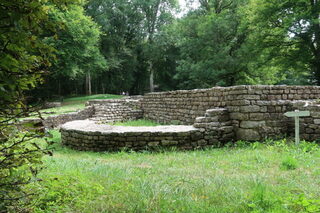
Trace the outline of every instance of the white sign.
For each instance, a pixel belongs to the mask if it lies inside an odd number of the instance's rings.
[[[298,145],[300,141],[299,134],[300,130],[299,129],[299,117],[306,116],[310,116],[310,111],[302,111],[297,110],[290,112],[286,112],[284,115],[288,117],[294,117],[295,121],[295,144]]]
[[[288,117],[304,116],[310,116],[310,111],[301,111],[295,110],[297,111],[288,112],[287,111],[284,115]]]

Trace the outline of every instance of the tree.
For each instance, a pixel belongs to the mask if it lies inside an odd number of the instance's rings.
[[[293,79],[293,83],[298,82],[297,78],[309,78],[309,83],[315,82],[320,85],[320,28],[319,21],[320,1],[316,0],[285,0],[281,1],[273,0],[267,1],[251,0],[246,9],[246,14],[248,18],[248,23],[251,34],[248,40],[251,44],[254,56],[253,60],[261,62],[256,64],[258,68],[263,69],[267,67],[275,67],[288,76],[295,76],[295,80]],[[298,80],[301,82],[307,83],[306,80]],[[306,76],[306,70],[310,74]]]
[[[161,30],[154,36],[154,40],[153,45],[149,45],[149,49],[145,52],[152,61],[153,64],[152,67],[154,71],[154,79],[158,86],[158,89],[162,91],[170,90],[174,90],[178,88],[176,80],[173,78],[176,73],[177,62],[180,57],[179,49],[176,44],[178,43],[177,34],[175,29],[177,25],[176,23],[172,23],[161,28]]]
[[[36,86],[41,80],[41,76],[47,69],[53,56],[53,48],[43,42],[42,37],[47,33],[56,31],[57,25],[48,19],[49,4],[58,6],[61,8],[66,8],[67,4],[76,1],[66,0],[31,0],[27,1],[13,0],[2,0],[0,3],[0,211],[3,212],[11,211],[16,212],[20,211],[19,206],[20,202],[28,196],[24,187],[34,180],[34,176],[37,172],[37,166],[40,162],[43,151],[37,144],[31,143],[32,133],[27,133],[23,134],[22,130],[17,130],[16,125],[17,118],[29,110],[24,101],[24,91],[28,90]]]
[[[97,24],[92,21],[90,17],[85,15],[82,6],[77,5],[70,7],[68,11],[62,11],[57,8],[53,9],[51,13],[52,17],[54,20],[63,24],[64,28],[58,32],[56,37],[52,37],[46,41],[56,49],[57,60],[53,65],[51,69],[53,74],[58,81],[58,93],[61,94],[61,79],[64,77],[71,79],[82,79],[82,76],[85,76],[85,87],[86,94],[91,95],[92,91],[91,80],[94,73],[105,70],[107,68],[107,64],[99,49],[99,42],[101,33]]]
[[[101,38],[101,51],[104,57],[108,59],[108,70],[98,75],[102,90],[117,93],[124,91],[130,91],[130,94],[140,94],[144,92],[146,77],[145,59],[142,54],[143,48],[142,43],[144,38],[143,23],[144,18],[140,11],[140,3],[137,1],[115,0],[91,0],[86,6],[86,11],[101,27],[103,34]]]
[[[211,87],[216,85],[223,86],[229,86],[237,84],[244,74],[248,74],[248,69],[246,63],[246,50],[244,47],[247,36],[247,27],[242,24],[242,19],[241,8],[248,2],[245,0],[218,0],[208,1],[202,0],[200,8],[191,12],[180,20],[176,32],[178,36],[178,47],[180,50],[180,59],[178,62],[177,73],[175,77],[179,83],[179,88],[186,88],[186,89]]]
[[[153,50],[154,41],[154,37],[156,33],[160,31],[163,26],[172,22],[173,20],[173,15],[174,11],[177,7],[177,2],[174,0],[150,0],[148,1],[142,1],[140,4],[141,10],[144,17],[144,26],[146,35],[146,39],[147,53],[149,57],[147,57],[148,69],[150,76],[149,80],[150,92],[154,92],[154,62],[155,58],[152,58],[152,54],[150,50],[151,49]]]

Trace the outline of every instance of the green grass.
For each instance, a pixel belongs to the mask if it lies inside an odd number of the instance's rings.
[[[54,131],[55,151],[52,157],[45,157],[44,162],[46,169],[41,172],[39,177],[43,179],[39,186],[38,212],[153,212],[267,212],[320,212],[320,153],[318,145],[308,143],[304,143],[299,147],[288,145],[283,141],[277,141],[272,144],[248,144],[242,141],[235,146],[216,149],[182,152],[176,151],[99,153],[74,151],[63,147],[59,144],[59,133]],[[293,169],[286,170],[282,169],[284,163],[292,158],[298,162]]]
[[[112,125],[119,126],[156,126],[163,125],[154,121],[142,119],[138,119],[140,120],[132,120],[124,122],[118,122],[112,123]]]
[[[88,100],[99,99],[115,99],[124,97],[119,95],[105,94],[99,94],[97,95],[85,96],[73,97],[64,99],[61,107],[50,108],[41,110],[39,111],[41,112],[43,117],[47,117],[51,115],[57,115],[71,112],[75,112],[77,111],[85,108],[85,104]],[[33,118],[37,117],[37,113],[34,113],[29,116],[29,118]]]
[[[79,102],[83,103],[89,100],[98,99],[113,99],[120,98],[124,97],[120,95],[106,94],[96,94],[98,95],[85,96],[81,96],[66,98],[63,100],[63,103],[70,103]]]

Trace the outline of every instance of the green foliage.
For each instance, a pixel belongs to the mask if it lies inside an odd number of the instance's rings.
[[[319,178],[319,151],[309,152],[303,152],[300,148],[290,144],[285,147],[281,145],[285,140],[278,142],[270,141],[256,148],[251,147],[250,143],[246,146],[183,152],[176,151],[150,152],[133,152],[99,153],[75,151],[61,146],[58,131],[52,131],[56,153],[51,157],[45,157],[46,170],[41,171],[40,177],[51,177],[49,182],[40,183],[39,190],[44,187],[41,195],[42,211],[80,212],[204,212],[309,212],[317,212],[319,207],[319,191],[317,185]],[[279,169],[279,164],[287,154],[299,160],[299,169],[293,170],[289,172]],[[98,189],[89,189],[90,185],[98,186]],[[49,207],[44,201],[52,201]],[[70,186],[70,193],[65,189]],[[46,198],[46,191],[50,196]],[[62,183],[60,188],[59,184],[60,179]],[[62,200],[63,195],[66,199]],[[57,176],[58,180],[54,180]]]
[[[318,11],[320,6],[320,2],[316,1],[300,0],[296,1],[288,0],[281,1],[273,0],[269,1],[251,0],[244,12],[250,32],[248,40],[251,50],[252,65],[258,70],[278,69],[279,74],[287,78],[283,83],[294,84],[302,84],[315,82],[319,83],[319,60],[320,62],[319,53],[320,31]]]
[[[294,170],[298,168],[298,161],[294,158],[290,156],[287,156],[281,163],[280,168],[284,170]]]
[[[52,77],[58,81],[58,85],[57,89],[59,89],[58,94],[61,94],[61,78],[72,79],[83,79],[100,71],[105,71],[107,67],[106,60],[101,54],[99,49],[99,45],[101,32],[98,26],[90,17],[85,15],[82,6],[75,5],[75,6],[70,7],[68,11],[63,11],[58,8],[53,8],[50,14],[52,19],[62,24],[64,28],[58,32],[56,36],[46,39],[46,42],[52,46],[57,50],[57,59],[52,68],[53,73]],[[91,84],[91,79],[90,82],[86,82]],[[67,81],[63,84],[66,85]]]
[[[158,123],[150,120],[140,119],[138,120],[132,120],[124,122],[118,122],[112,123],[112,125],[119,126],[157,126],[162,125]]]
[[[45,152],[41,148],[39,143],[34,140],[35,134],[30,131],[28,133],[11,126],[6,126],[4,130],[0,133],[7,135],[2,135],[0,142],[0,207],[0,212],[8,210],[13,211],[17,211],[25,205],[29,203],[28,194],[25,189],[25,186],[35,181],[36,181],[35,176],[37,173],[37,165],[41,164],[41,157]]]
[[[174,17],[178,8],[176,0],[129,1],[121,0],[90,0],[84,5],[85,13],[93,18],[85,16],[81,5],[76,6],[65,12],[53,7],[51,18],[59,21],[63,27],[54,38],[44,38],[57,48],[58,60],[54,64],[54,75],[49,75],[46,80],[47,94],[37,92],[37,96],[48,97],[54,93],[62,95],[77,94],[83,94],[85,77],[88,92],[92,81],[91,92],[96,93],[112,93],[119,94],[124,91],[133,94],[142,94],[147,91],[147,86],[153,82],[157,90],[189,89],[246,84],[315,84],[320,80],[319,61],[320,34],[318,11],[320,6],[318,1],[298,0],[271,1],[263,0],[201,0],[198,8],[192,9],[184,16],[180,18]]]
[[[37,194],[38,194],[37,198],[33,204],[36,207],[32,211],[39,212],[59,212],[72,211],[75,209],[81,209],[85,207],[91,203],[93,199],[103,195],[103,188],[100,184],[90,183],[77,177],[67,176],[57,176],[55,177],[51,177],[38,184]]]
[[[258,182],[254,187],[253,193],[251,198],[249,198],[250,202],[247,203],[249,212],[255,213],[272,212],[276,213],[287,212],[285,208],[284,209],[283,204],[279,198],[273,193],[268,190],[266,185],[262,183]]]
[[[140,10],[140,1],[110,0],[91,0],[86,6],[86,11],[101,28],[103,34],[101,38],[101,52],[108,61],[108,71],[98,75],[96,80],[103,93],[106,91],[113,93],[119,93],[123,91],[128,91],[132,94],[143,93],[146,83],[147,76],[144,59],[142,52],[142,45],[144,36],[143,23],[143,17]]]
[[[310,143],[311,142],[301,141],[299,144],[299,148],[304,152],[310,153],[318,151],[320,148],[318,144],[314,142]]]
[[[205,8],[200,8],[198,12],[191,13],[180,21],[176,31],[178,35],[178,46],[180,50],[180,59],[178,62],[177,73],[175,76],[179,83],[179,87],[188,89],[195,88],[205,88],[215,86],[228,86],[237,84],[246,75],[248,70],[244,63],[246,63],[246,50],[243,46],[247,36],[247,30],[241,23],[242,19],[241,8],[247,1],[243,0],[233,1],[216,1],[207,1],[208,4],[202,5]]]
[[[160,46],[155,40],[156,35],[161,32],[161,27],[170,23],[173,19],[173,13],[176,6],[176,1],[172,0],[160,0],[144,1],[138,0],[132,1],[116,0],[94,0],[89,2],[86,7],[87,13],[102,27],[102,31],[106,34],[102,38],[102,45],[101,50],[103,54],[109,61],[109,68],[107,73],[103,73],[99,76],[102,87],[113,93],[118,93],[122,91],[128,91],[132,94],[143,93],[147,85],[147,80],[150,74],[150,67],[154,71],[160,69],[159,63],[163,62],[163,58],[169,58],[165,55],[159,58],[157,57],[166,51],[164,46]],[[170,61],[164,64],[170,66]]]
[[[301,194],[297,197],[291,197],[290,200],[290,205],[295,209],[300,212],[305,212],[310,213],[319,212],[320,210],[320,200],[318,199],[311,199],[307,198],[304,194]]]
[[[66,0],[32,0],[28,1],[12,0],[1,1],[0,10],[1,17],[0,22],[0,211],[5,212],[9,211],[14,212],[18,212],[27,211],[26,206],[29,200],[29,194],[25,189],[30,183],[36,180],[37,169],[39,164],[41,164],[41,157],[45,153],[33,138],[40,136],[39,132],[34,133],[30,128],[25,132],[17,127],[16,122],[18,117],[30,111],[25,103],[23,92],[35,87],[41,80],[41,76],[50,65],[53,58],[54,49],[42,41],[43,37],[54,32],[59,27],[56,22],[49,20],[48,14],[50,9],[49,5],[55,5],[62,9],[66,9],[69,3],[78,1]]]

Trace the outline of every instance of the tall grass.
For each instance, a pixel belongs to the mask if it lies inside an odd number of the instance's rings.
[[[99,153],[74,151],[63,147],[59,144],[59,133],[54,131],[55,151],[53,156],[44,158],[46,168],[39,176],[45,180],[39,186],[38,212],[197,212],[315,212],[320,211],[320,186],[320,153],[318,145],[305,143],[298,147],[286,145],[285,141],[278,141],[271,144],[257,145],[242,145],[222,148],[183,152],[174,151],[158,152],[133,152]],[[283,163],[290,157],[296,159],[298,163],[295,169],[286,170],[282,169]]]

